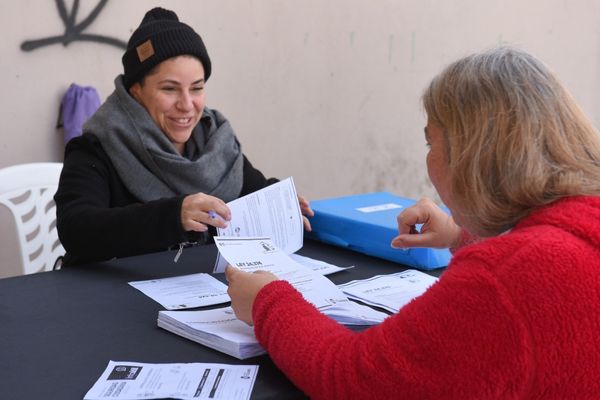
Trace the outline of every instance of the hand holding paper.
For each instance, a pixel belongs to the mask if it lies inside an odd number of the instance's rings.
[[[193,231],[204,232],[208,230],[208,224],[220,228],[227,228],[227,223],[231,218],[231,212],[225,202],[219,198],[202,193],[195,194],[186,196],[183,200],[181,208],[181,220],[182,226],[185,231]],[[211,211],[214,215],[218,215],[222,218],[216,218],[210,215]]]
[[[236,317],[250,325],[253,325],[252,314],[252,309],[255,298],[261,289],[268,284],[279,279],[274,274],[260,270],[253,273],[248,273],[228,265],[225,270],[225,274],[229,284],[227,291],[231,299],[231,306],[235,313]]]

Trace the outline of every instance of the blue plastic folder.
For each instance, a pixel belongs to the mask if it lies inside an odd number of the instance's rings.
[[[414,200],[397,196],[387,192],[377,192],[320,200],[311,200],[311,206],[315,214],[310,220],[313,232],[306,232],[306,237],[353,250],[362,253],[396,262],[423,270],[429,270],[447,266],[451,257],[448,249],[415,248],[405,249],[392,249],[389,243],[398,233],[396,216],[404,209],[416,203]]]

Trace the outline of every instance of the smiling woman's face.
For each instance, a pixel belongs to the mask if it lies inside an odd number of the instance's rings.
[[[130,93],[148,112],[152,119],[168,138],[178,152],[182,155],[186,142],[190,137],[194,128],[200,120],[205,106],[204,79],[204,69],[202,63],[193,56],[179,56],[164,61],[157,66],[155,70],[146,76],[141,83],[139,82],[131,86]]]

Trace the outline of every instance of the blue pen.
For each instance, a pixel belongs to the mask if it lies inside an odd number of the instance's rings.
[[[206,213],[213,219],[219,219],[223,221],[225,221],[221,216],[214,211],[212,210],[210,210]]]

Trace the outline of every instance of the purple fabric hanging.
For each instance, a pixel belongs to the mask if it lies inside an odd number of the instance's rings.
[[[63,97],[61,107],[61,116],[64,133],[64,141],[65,145],[71,139],[82,134],[82,127],[89,117],[93,115],[100,105],[100,98],[95,88],[89,86],[85,87],[78,86],[77,84],[72,83]]]

